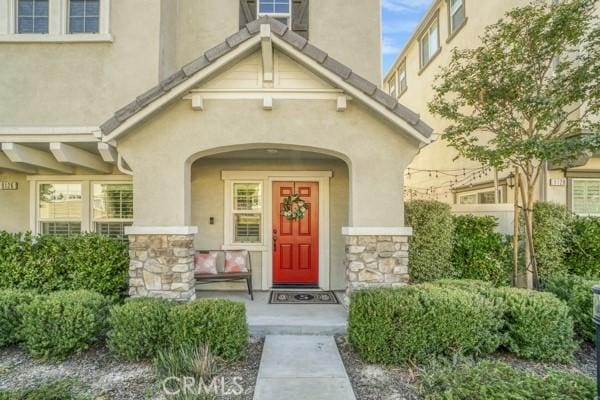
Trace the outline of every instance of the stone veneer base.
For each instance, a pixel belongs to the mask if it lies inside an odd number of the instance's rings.
[[[193,234],[129,234],[130,265],[129,270],[129,296],[134,297],[158,297],[182,301],[192,300],[196,298],[195,287]]]
[[[376,236],[346,235],[346,275],[347,285],[345,302],[348,304],[353,291],[368,288],[397,287],[406,286],[409,281],[408,260],[409,236],[398,236],[394,235]]]

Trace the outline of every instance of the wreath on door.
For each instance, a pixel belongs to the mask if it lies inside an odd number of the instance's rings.
[[[308,204],[300,198],[299,194],[293,194],[283,199],[283,206],[282,215],[291,221],[302,219],[305,215],[308,208]]]

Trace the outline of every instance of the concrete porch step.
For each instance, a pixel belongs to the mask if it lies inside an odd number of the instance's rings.
[[[322,335],[326,336],[345,335],[347,331],[347,312],[344,306],[340,304],[334,305],[304,305],[268,304],[269,291],[253,293],[256,300],[252,301],[245,292],[213,291],[197,291],[197,298],[221,298],[243,302],[246,306],[247,319],[251,336],[282,335]]]

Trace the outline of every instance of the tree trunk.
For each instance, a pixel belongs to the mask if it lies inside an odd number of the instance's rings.
[[[520,185],[520,191],[523,207],[525,222],[526,245],[525,250],[527,285],[528,289],[539,289],[539,283],[537,269],[537,263],[535,251],[535,247],[533,237],[533,205],[535,198],[534,191],[535,187],[535,183],[531,176],[527,176],[527,194],[523,184]]]
[[[512,282],[514,287],[517,287],[518,283],[519,269],[519,223],[520,219],[519,198],[519,170],[515,166],[515,175],[514,198],[514,216],[513,225],[514,223],[513,232],[513,273]]]

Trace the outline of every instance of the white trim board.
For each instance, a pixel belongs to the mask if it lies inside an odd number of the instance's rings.
[[[190,235],[198,233],[198,226],[131,226],[125,228],[125,234],[128,235]]]
[[[412,227],[342,227],[342,234],[346,236],[412,236],[413,232]]]
[[[280,181],[307,181],[318,182],[319,186],[319,287],[324,290],[330,290],[330,275],[331,271],[330,260],[330,202],[329,193],[330,179],[333,175],[332,171],[222,171],[222,178],[225,182],[225,192],[231,186],[227,184],[233,181],[261,181],[263,189],[263,202],[262,207],[263,211],[263,243],[253,246],[228,245],[227,242],[231,235],[232,226],[226,221],[230,220],[228,204],[228,192],[225,193],[223,250],[244,248],[250,251],[260,251],[262,255],[261,289],[267,290],[273,287],[273,271],[272,256],[273,246],[272,241],[266,239],[271,238],[272,226],[272,190],[273,182]]]

